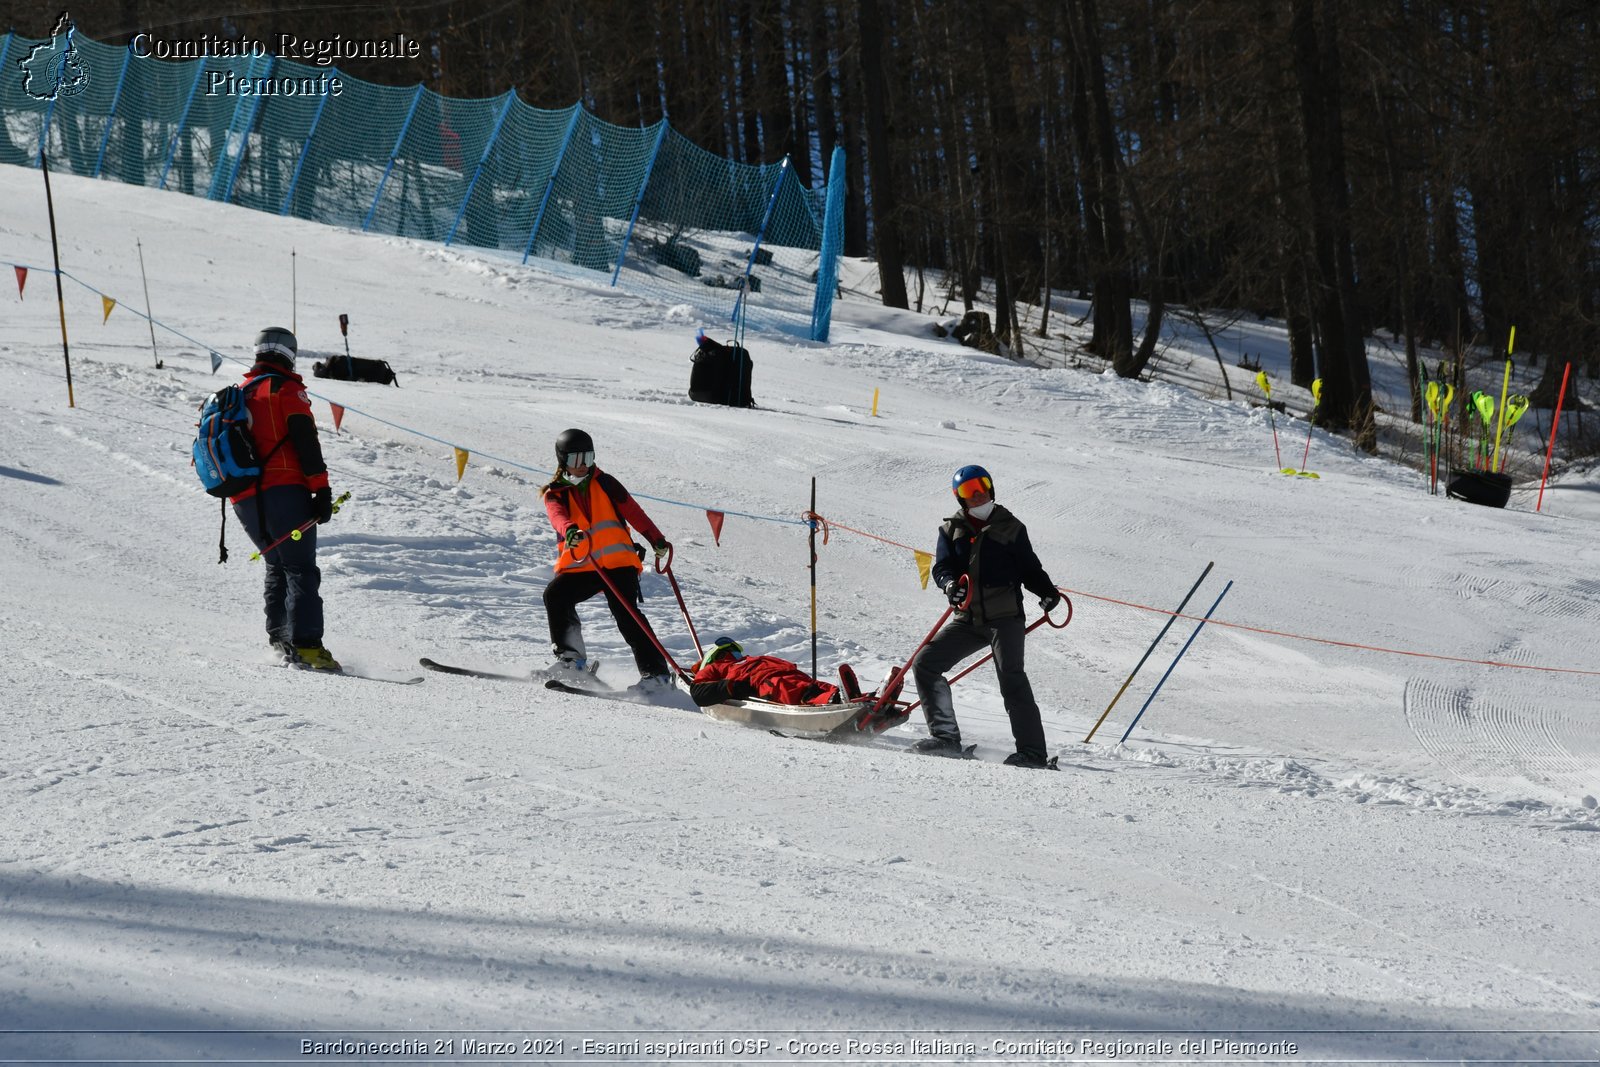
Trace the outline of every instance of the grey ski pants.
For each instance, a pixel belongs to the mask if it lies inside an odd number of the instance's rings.
[[[913,675],[930,733],[935,737],[960,742],[960,731],[953,709],[950,685],[942,675],[959,662],[986,647],[994,651],[994,667],[1018,752],[1045,759],[1046,747],[1040,712],[1025,671],[1025,624],[1020,615],[983,625],[965,617],[957,617],[940,630],[913,661]]]

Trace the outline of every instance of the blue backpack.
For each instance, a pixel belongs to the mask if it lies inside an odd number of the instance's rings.
[[[249,390],[272,375],[262,374],[247,383],[228,386],[212,395],[201,405],[196,437],[192,447],[193,465],[205,491],[214,497],[227,498],[253,488],[261,477],[266,457],[258,457],[253,436],[250,431],[250,415],[246,403]]]
[[[279,375],[263,374],[245,383],[228,386],[216,392],[201,405],[196,437],[192,447],[192,463],[205,491],[218,499],[222,509],[222,527],[219,533],[219,563],[227,561],[225,538],[227,498],[258,486],[263,475],[265,463],[287,437],[265,455],[258,458],[246,401],[250,390],[267,379]],[[259,516],[262,536],[265,540],[265,514]]]

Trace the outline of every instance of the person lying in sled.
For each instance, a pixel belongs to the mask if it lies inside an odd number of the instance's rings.
[[[724,635],[707,648],[693,679],[690,694],[697,707],[754,697],[787,705],[826,705],[862,698],[853,670],[846,663],[839,666],[840,687],[816,680],[792,663],[772,656],[745,656],[738,642]]]

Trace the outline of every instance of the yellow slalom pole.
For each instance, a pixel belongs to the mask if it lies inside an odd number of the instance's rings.
[[[1498,415],[1494,450],[1489,469],[1491,471],[1498,471],[1499,456],[1506,415],[1505,409],[1510,377],[1512,370],[1512,361],[1509,357],[1505,363],[1502,391]]]
[[[873,395],[871,414],[872,417],[877,417],[878,413],[879,389],[875,387]]]

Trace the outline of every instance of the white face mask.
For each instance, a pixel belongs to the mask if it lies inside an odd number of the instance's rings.
[[[991,514],[995,506],[995,502],[991,500],[983,504],[966,509],[967,514],[981,521],[987,521]]]

